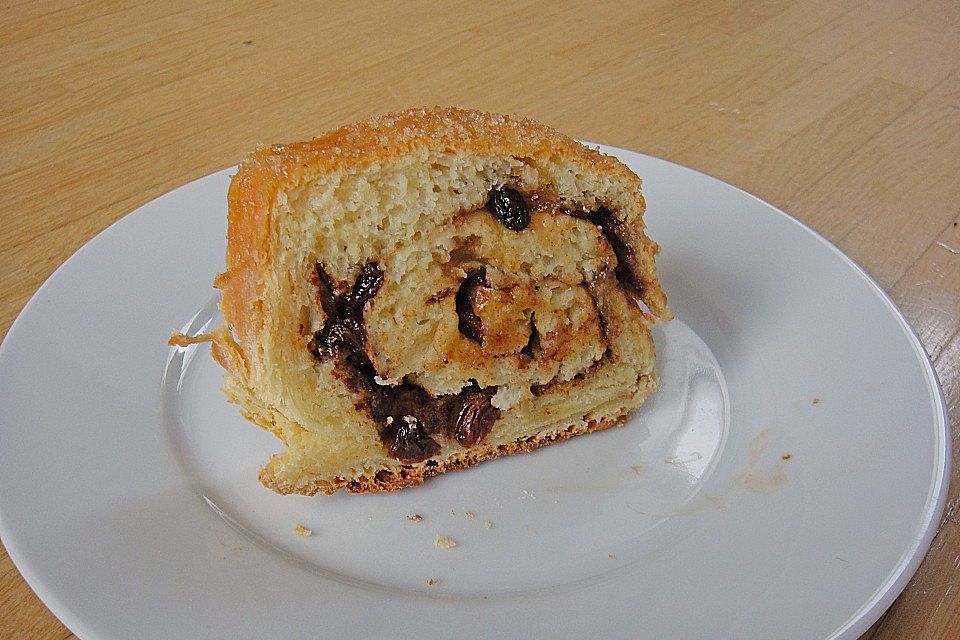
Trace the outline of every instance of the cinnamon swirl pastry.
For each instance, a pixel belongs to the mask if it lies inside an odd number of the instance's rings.
[[[261,483],[280,493],[392,490],[420,483],[427,477],[618,424],[656,388],[652,322],[671,317],[653,265],[658,246],[644,234],[641,181],[623,164],[534,122],[463,109],[415,109],[344,127],[307,142],[260,149],[243,161],[230,186],[227,270],[216,278],[225,323],[211,335],[213,354],[226,370],[224,391],[247,418],[273,432],[287,447],[260,470]]]

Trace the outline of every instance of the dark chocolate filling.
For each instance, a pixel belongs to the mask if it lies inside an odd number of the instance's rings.
[[[497,387],[481,389],[475,383],[458,393],[434,397],[421,387],[406,381],[396,386],[382,386],[375,383],[376,370],[365,351],[366,333],[363,322],[364,305],[379,292],[384,277],[377,262],[366,263],[351,288],[329,276],[319,262],[311,280],[317,288],[319,305],[328,317],[326,321],[307,346],[318,360],[334,359],[338,365],[335,371],[349,388],[359,395],[357,408],[366,412],[375,423],[380,437],[390,454],[402,462],[420,462],[438,453],[441,447],[431,436],[441,433],[457,440],[462,446],[472,446],[480,442],[491,430],[501,411],[490,404]]]

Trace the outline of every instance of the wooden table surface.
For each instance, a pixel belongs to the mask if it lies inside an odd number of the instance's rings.
[[[960,5],[954,0],[802,1],[658,0],[642,3],[506,2],[390,3],[220,2],[92,1],[38,2],[10,0],[0,10],[0,337],[51,272],[92,236],[134,208],[189,180],[233,164],[255,145],[307,138],[335,125],[411,105],[452,104],[535,117],[573,136],[645,152],[696,168],[758,195],[813,227],[863,266],[897,302],[915,329],[941,378],[954,425],[960,413]],[[865,638],[960,638],[960,467],[955,458],[948,509],[928,556],[904,593]],[[0,638],[74,638],[37,599],[0,548]]]

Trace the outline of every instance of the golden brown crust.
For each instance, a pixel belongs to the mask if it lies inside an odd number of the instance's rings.
[[[372,477],[365,475],[353,479],[337,478],[332,482],[317,482],[303,486],[293,487],[276,483],[272,477],[261,471],[260,476],[261,482],[278,493],[312,495],[319,493],[331,494],[342,488],[351,493],[373,493],[383,491],[393,491],[422,484],[427,478],[447,472],[463,470],[484,461],[503,456],[529,452],[552,443],[560,442],[581,434],[602,430],[622,424],[626,419],[626,415],[616,418],[609,418],[598,421],[592,421],[584,425],[575,425],[549,433],[497,446],[479,445],[464,450],[438,463],[431,461],[401,466],[398,471],[382,470]]]

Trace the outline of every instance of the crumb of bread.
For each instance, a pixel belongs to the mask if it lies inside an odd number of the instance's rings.
[[[486,521],[483,526],[487,529],[491,529],[493,527],[493,523],[490,521]]]
[[[464,514],[465,518],[472,519],[476,518],[476,513],[472,511],[466,511]]]
[[[637,464],[635,465],[631,465],[631,469],[633,470],[635,474],[640,475],[642,474],[643,470],[643,465],[641,464]]]
[[[173,332],[168,340],[168,345],[182,347],[207,342],[212,342],[214,339],[212,333],[201,333],[194,336],[185,335],[178,332]]]
[[[448,549],[453,548],[457,546],[457,542],[448,536],[438,535],[435,540],[436,546],[441,548]]]
[[[295,524],[292,529],[295,534],[304,537],[310,537],[313,533],[312,529],[307,528],[300,524]]]
[[[616,555],[612,554],[608,554],[608,558],[611,559],[616,559]]]
[[[814,397],[812,401],[812,404],[815,405],[820,404],[822,401],[822,399],[818,397]]]
[[[411,521],[416,522],[422,521],[423,518],[421,514],[415,513],[411,513],[406,516],[407,519]]]
[[[426,582],[427,586],[431,586],[431,587],[436,585],[440,582],[438,578],[433,577],[429,577]]]

